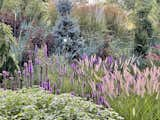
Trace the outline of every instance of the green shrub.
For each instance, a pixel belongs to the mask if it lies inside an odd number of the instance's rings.
[[[55,95],[49,94],[44,91],[34,88],[36,89],[23,89],[17,92],[11,91],[6,91],[0,90],[0,120],[52,120],[54,119],[59,120],[95,120],[122,120],[123,118],[121,117],[115,112],[111,109],[107,109],[92,103],[93,102],[86,101],[83,99],[79,97],[75,97],[69,94]]]
[[[13,37],[12,32],[10,26],[9,26],[5,24],[0,22],[0,72],[2,72],[2,70],[11,71],[9,72],[14,73],[14,69],[15,70],[18,68],[17,63],[17,62],[14,57],[14,54],[11,49],[11,46],[14,46],[16,42],[15,43],[15,38]]]

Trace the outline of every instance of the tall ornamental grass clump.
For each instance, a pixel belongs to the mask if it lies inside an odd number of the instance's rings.
[[[160,101],[159,94],[155,95],[146,95],[143,97],[142,97],[135,95],[131,94],[133,95],[127,96],[119,96],[115,99],[113,99],[110,101],[109,102],[113,109],[117,112],[127,120],[159,120],[160,118],[160,111],[159,109],[160,105]]]
[[[49,65],[51,67],[47,70],[49,71],[50,87],[53,88],[52,92],[59,94],[65,92],[70,92],[75,95],[79,95],[87,98],[88,99],[92,99],[98,104],[102,104],[107,107],[111,107],[118,111],[126,119],[144,119],[148,120],[152,118],[153,120],[159,119],[158,117],[160,112],[158,108],[159,104],[160,77],[160,68],[155,66],[145,68],[145,69],[141,70],[134,64],[135,60],[134,59],[124,60],[124,58],[117,60],[109,56],[104,62],[101,58],[95,57],[97,56],[88,57],[84,55],[82,59],[76,63],[72,63],[71,66],[65,63],[63,58],[59,59],[60,58],[55,57],[53,63]],[[42,87],[47,90],[47,85],[45,82]]]

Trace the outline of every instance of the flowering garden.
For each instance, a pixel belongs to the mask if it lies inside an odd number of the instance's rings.
[[[160,23],[159,8],[160,2],[155,0],[137,1],[132,2],[125,0],[120,1],[112,0],[107,0],[103,3],[99,2],[92,4],[85,2],[77,2],[70,0],[15,0],[1,0],[0,3],[0,120],[160,120],[160,29]]]

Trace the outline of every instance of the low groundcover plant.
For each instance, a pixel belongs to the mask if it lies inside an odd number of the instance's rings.
[[[23,89],[19,91],[0,90],[0,120],[123,120],[123,118],[119,116],[119,114],[115,112],[111,109],[107,109],[101,106],[95,104],[89,101],[87,101],[82,98],[73,96],[74,95],[68,94],[54,95],[42,90],[35,88],[33,89]]]

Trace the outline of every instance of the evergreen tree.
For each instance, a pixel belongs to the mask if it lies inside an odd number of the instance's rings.
[[[136,16],[137,18],[136,23],[135,36],[135,40],[134,53],[136,56],[140,56],[145,57],[149,48],[151,38],[152,38],[153,31],[151,22],[148,20],[148,16],[150,12],[151,8],[149,6],[145,6],[145,4],[143,4],[137,9]]]
[[[55,40],[55,45],[54,52],[57,54],[61,55],[65,55],[67,58],[72,59],[76,58],[78,57],[80,53],[80,49],[82,45],[82,41],[80,36],[80,32],[79,25],[72,19],[70,15],[72,7],[72,3],[68,0],[59,0],[59,2],[57,4],[57,9],[59,14],[59,18],[55,26],[53,35]]]
[[[11,51],[11,45],[12,47],[15,43],[15,40],[12,34],[11,28],[5,24],[0,22],[0,74],[3,70],[8,71],[13,74],[15,73],[13,72],[17,69],[18,69],[17,61],[15,60],[14,55]]]

